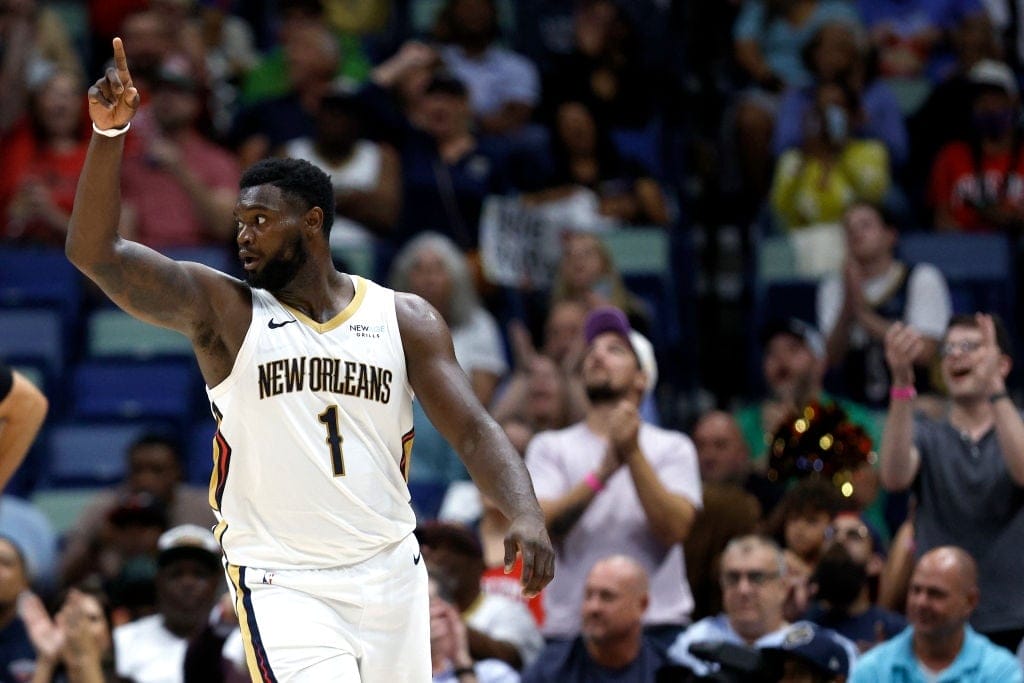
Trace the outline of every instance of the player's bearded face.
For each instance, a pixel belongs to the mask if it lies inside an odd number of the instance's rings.
[[[273,291],[281,290],[293,280],[308,258],[306,247],[300,234],[295,234],[294,238],[283,246],[275,257],[267,261],[262,268],[247,272],[248,283],[253,287]]]

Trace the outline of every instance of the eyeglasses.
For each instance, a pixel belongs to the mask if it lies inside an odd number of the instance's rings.
[[[841,528],[829,527],[826,532],[827,539],[841,541],[853,540],[865,540],[869,538],[870,534],[869,530],[863,526],[855,527]]]
[[[946,342],[941,346],[940,351],[943,357],[955,355],[957,353],[970,354],[982,347],[982,343],[978,341],[966,340],[956,342]]]
[[[772,572],[755,570],[750,572],[732,571],[722,571],[721,580],[724,586],[729,587],[737,587],[745,578],[752,586],[762,586],[771,580],[775,579],[779,576],[779,572]]]

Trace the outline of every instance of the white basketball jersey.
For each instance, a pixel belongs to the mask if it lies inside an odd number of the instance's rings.
[[[210,484],[210,503],[219,522],[215,530],[229,564],[265,568],[329,568],[358,563],[406,537],[416,526],[406,482],[413,437],[412,396],[396,314],[394,292],[354,275],[355,295],[351,303],[333,319],[321,324],[286,306],[265,290],[253,289],[253,319],[228,378],[207,391],[218,427],[214,443],[214,466]]]

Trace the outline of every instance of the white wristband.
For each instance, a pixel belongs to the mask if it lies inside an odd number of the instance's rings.
[[[130,120],[123,128],[100,129],[94,122],[92,125],[94,132],[100,135],[110,138],[114,138],[126,134],[130,128]]]

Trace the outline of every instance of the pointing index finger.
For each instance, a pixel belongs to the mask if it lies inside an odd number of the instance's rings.
[[[120,37],[113,38],[114,62],[119,75],[125,83],[126,86],[130,84],[130,78],[127,61],[124,49],[123,42]]]

